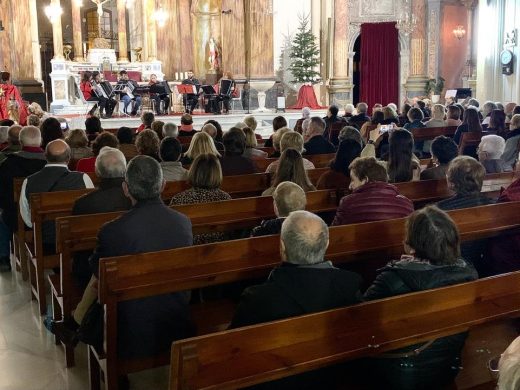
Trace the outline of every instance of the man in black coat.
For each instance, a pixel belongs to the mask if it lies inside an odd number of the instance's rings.
[[[72,215],[81,215],[103,213],[107,213],[117,211],[125,211],[130,209],[132,205],[131,201],[124,193],[122,186],[126,170],[126,160],[124,154],[118,149],[107,147],[103,147],[96,159],[95,168],[96,176],[101,179],[97,189],[77,199],[73,206]],[[86,251],[75,254],[73,264],[73,274],[79,286],[84,289],[92,275],[88,260],[92,251]]]
[[[26,126],[20,132],[19,139],[21,151],[11,153],[7,155],[4,161],[0,163],[0,208],[1,212],[0,223],[0,271],[9,271],[11,268],[9,254],[9,242],[12,232],[16,227],[17,217],[13,191],[13,182],[14,178],[22,178],[33,174],[39,171],[45,166],[46,162],[43,150],[40,148],[41,140],[40,130],[36,127],[32,126]]]
[[[325,154],[334,153],[335,149],[334,145],[327,140],[323,135],[325,130],[325,121],[319,117],[312,117],[310,120],[309,128],[307,133],[309,137],[308,141],[304,145],[305,152],[303,153],[306,155]]]
[[[164,205],[160,197],[165,184],[159,163],[149,156],[136,156],[128,165],[123,190],[132,203],[132,209],[120,217],[104,225],[98,233],[96,249],[90,259],[90,264],[94,275],[74,313],[75,324],[54,322],[51,328],[63,341],[69,344],[78,342],[69,333],[82,322],[85,313],[90,305],[96,300],[98,267],[100,258],[119,256],[172,249],[192,245],[193,239],[191,222],[186,216]],[[179,292],[123,302],[118,305],[118,353],[121,358],[133,358],[150,356],[169,350],[173,340],[191,336],[192,326],[189,314],[190,292]]]
[[[353,304],[360,301],[360,292],[361,276],[352,272],[336,268],[328,261],[324,257],[329,241],[328,227],[321,218],[307,211],[295,211],[288,216],[283,223],[281,232],[280,249],[282,260],[282,265],[272,270],[266,282],[249,288],[244,291],[231,323],[230,328],[234,328],[322,311]]]
[[[362,126],[365,122],[369,122],[371,120],[369,116],[367,114],[368,109],[368,105],[363,102],[361,102],[357,104],[356,108],[357,114],[352,116],[348,119],[348,124],[360,130]]]

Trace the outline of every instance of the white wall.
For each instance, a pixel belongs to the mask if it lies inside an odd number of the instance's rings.
[[[482,102],[488,100],[520,103],[520,48],[518,44],[520,29],[520,2],[516,0],[480,0],[478,11],[478,44],[476,56],[477,60],[477,99]],[[517,28],[517,45],[509,48],[514,54],[514,73],[508,76],[503,75],[499,55],[504,48],[505,32]]]

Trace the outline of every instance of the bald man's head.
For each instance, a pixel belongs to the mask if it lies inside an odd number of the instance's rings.
[[[329,241],[329,235],[328,228],[324,221],[318,216],[307,211],[296,211],[291,213],[283,223],[281,231],[281,254],[283,261],[294,264],[306,265],[319,263],[324,261],[324,257]]]
[[[46,159],[48,163],[61,164],[67,165],[69,163],[71,155],[70,147],[68,146],[66,142],[60,139],[49,142],[46,147],[45,152]]]
[[[9,127],[8,134],[8,142],[12,145],[19,145],[19,136],[21,129],[22,131],[22,126],[18,125],[13,125]]]

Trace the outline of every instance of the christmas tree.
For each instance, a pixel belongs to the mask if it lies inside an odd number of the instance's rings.
[[[289,68],[293,76],[292,83],[318,83],[321,75],[315,69],[320,63],[319,48],[315,41],[315,38],[308,26],[309,24],[309,16],[300,15],[299,18],[300,25],[292,43],[292,48],[290,57],[293,61]]]

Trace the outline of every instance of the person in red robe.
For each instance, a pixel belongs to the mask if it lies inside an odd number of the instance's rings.
[[[0,73],[0,119],[11,119],[24,127],[27,123],[27,109],[23,100],[17,87],[10,83],[10,73],[5,71]]]

